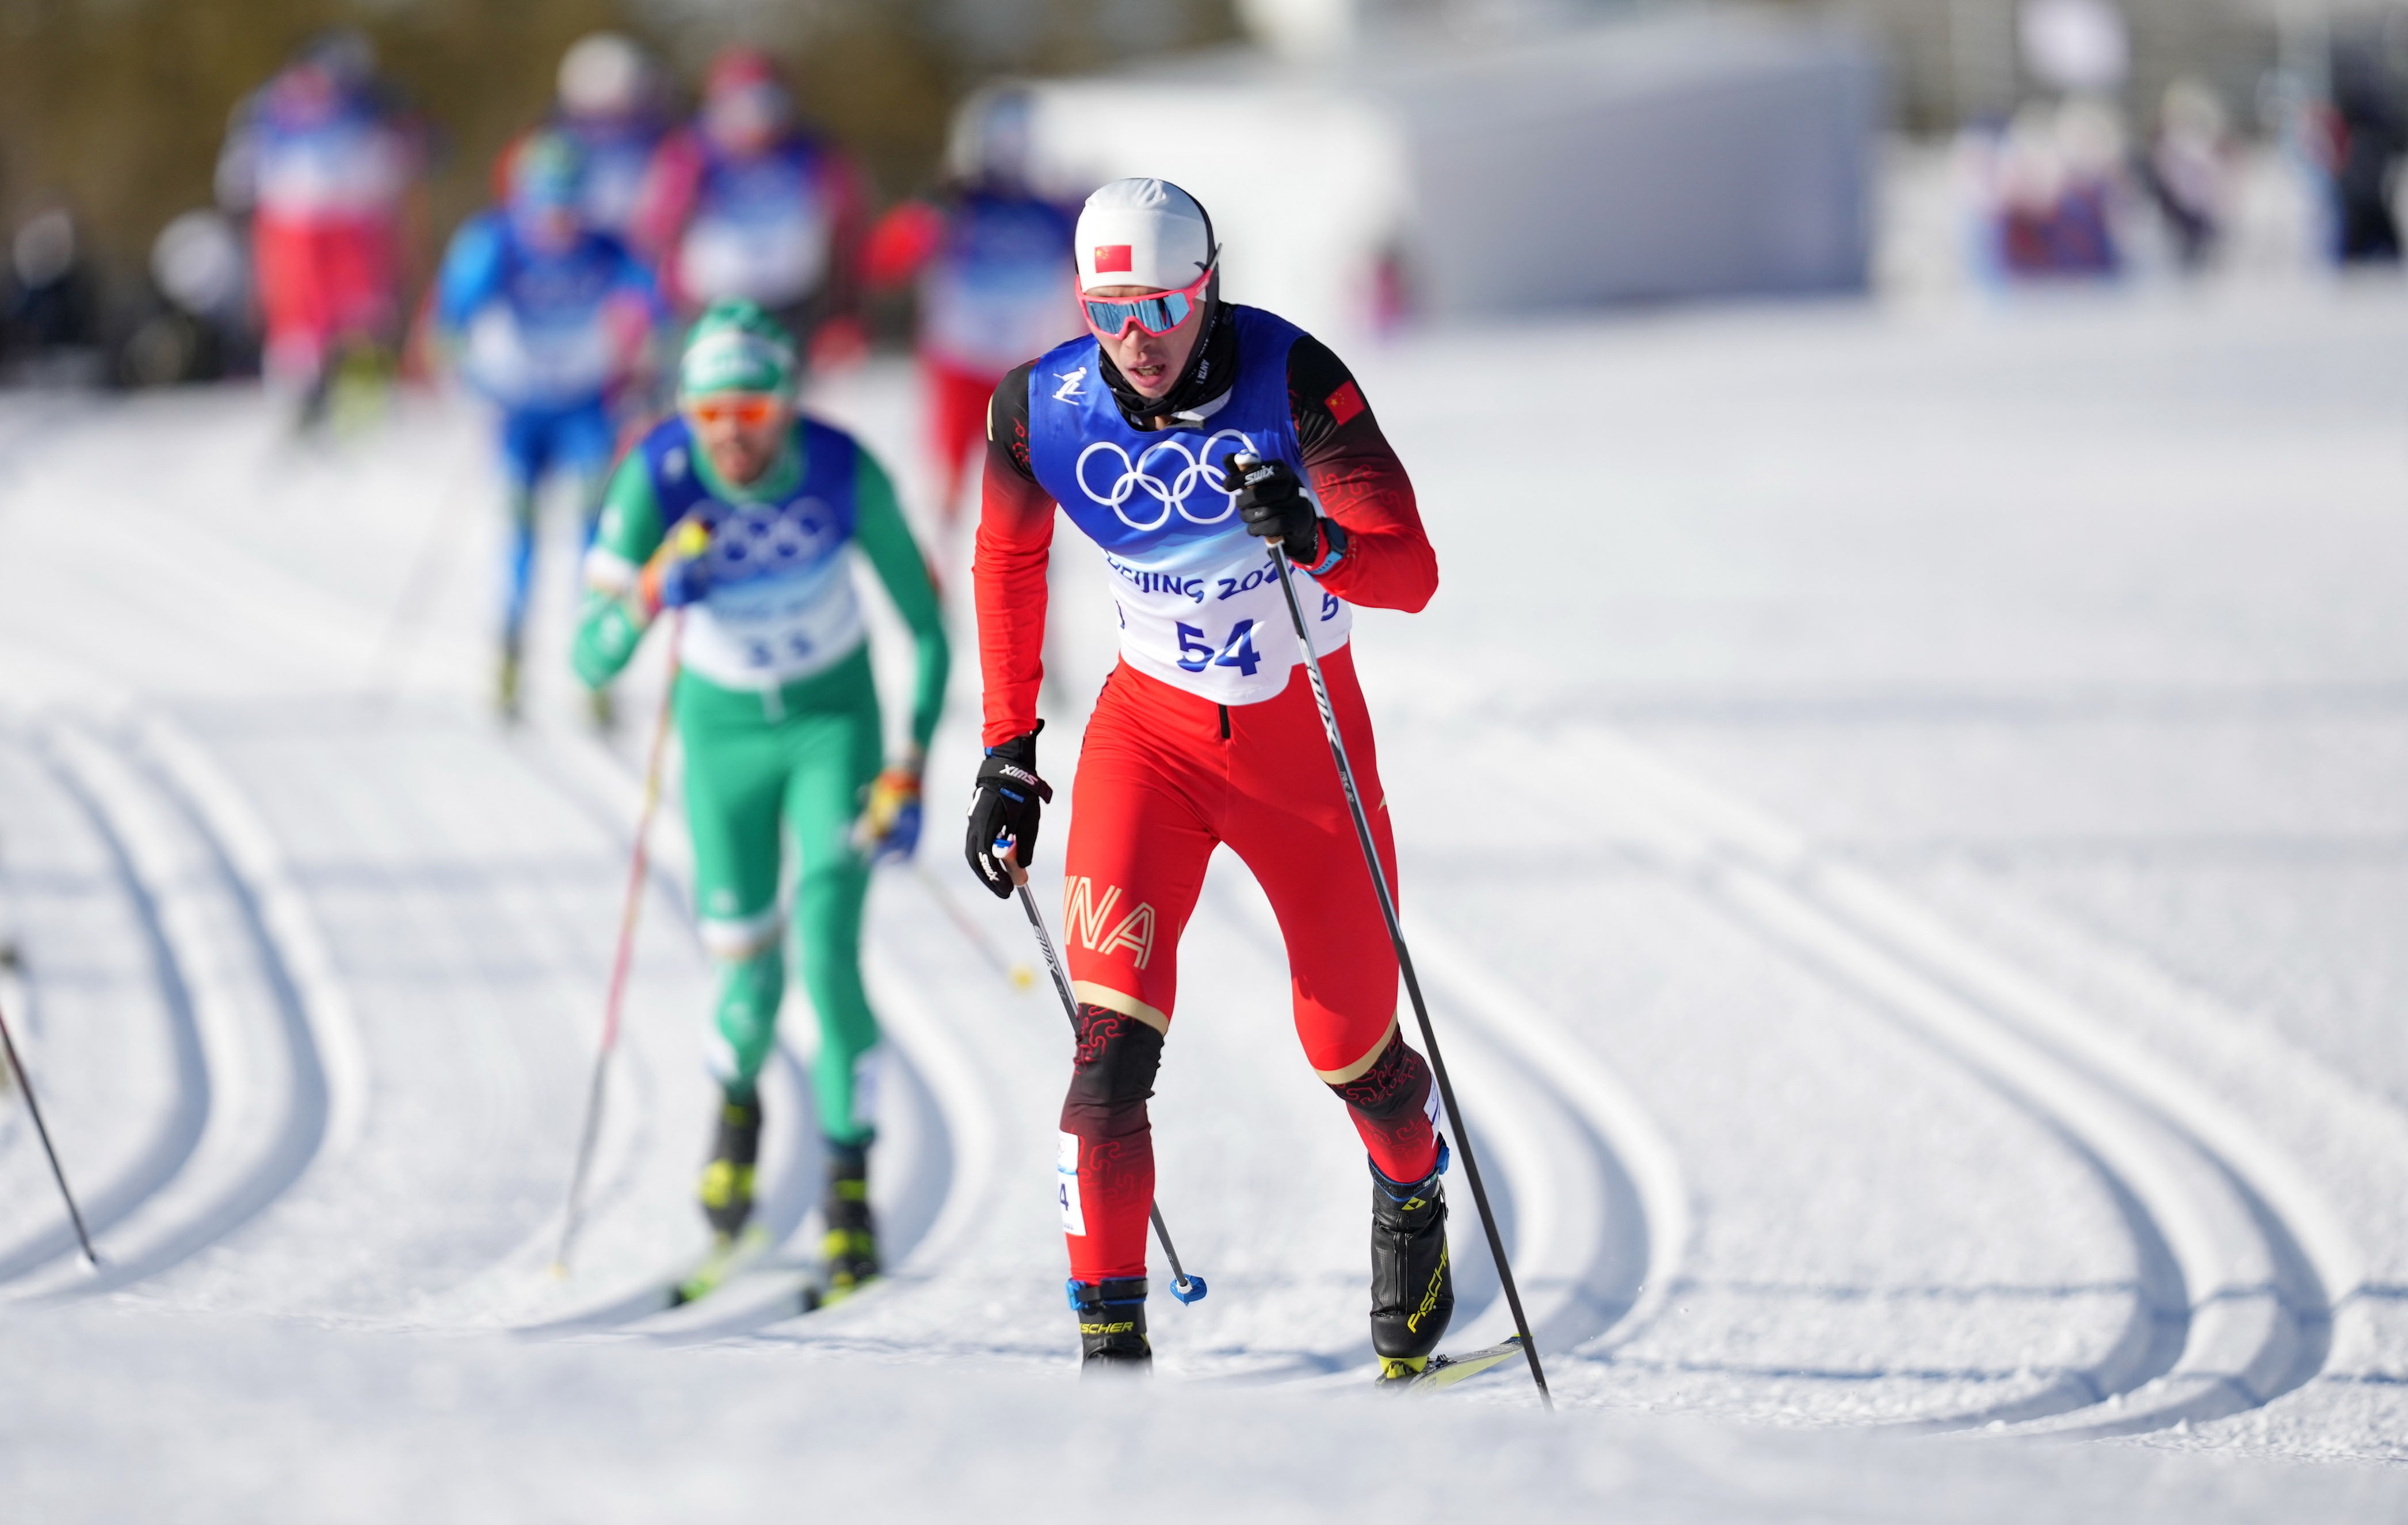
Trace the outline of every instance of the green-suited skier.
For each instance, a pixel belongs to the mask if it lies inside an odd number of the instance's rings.
[[[879,1269],[867,1183],[881,1045],[859,970],[858,940],[873,862],[913,852],[920,828],[923,760],[941,705],[950,656],[933,586],[884,470],[851,435],[796,411],[798,363],[786,333],[754,303],[725,300],[699,318],[679,363],[679,412],[649,434],[611,477],[588,565],[589,592],[573,654],[579,677],[597,689],[623,668],[661,610],[683,609],[673,713],[681,740],[702,937],[722,966],[711,1055],[724,1092],[713,1155],[701,1180],[702,1209],[725,1249],[750,1217],[761,1115],[756,1079],[772,1048],[785,979],[783,881],[791,877],[791,918],[803,979],[821,1028],[812,1088],[828,1153],[825,1269],[828,1294],[848,1293]],[[908,751],[884,767],[881,713],[848,549],[863,550],[915,637],[918,668]]]

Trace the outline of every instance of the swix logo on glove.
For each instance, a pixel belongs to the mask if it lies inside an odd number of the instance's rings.
[[[1095,247],[1094,267],[1097,274],[1132,272],[1133,245],[1102,245]]]
[[[1014,781],[1033,791],[1041,785],[1041,779],[1034,773],[1008,763],[997,762],[995,770]]]

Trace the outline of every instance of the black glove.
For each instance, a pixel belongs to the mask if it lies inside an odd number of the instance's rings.
[[[1052,800],[1053,791],[1036,773],[1036,739],[1042,723],[1035,729],[989,750],[978,772],[968,820],[966,848],[968,862],[983,885],[999,899],[1010,899],[1015,891],[1011,873],[996,856],[998,838],[1005,838],[1013,850],[1013,862],[1025,871],[1034,856],[1041,804]]]
[[[1284,462],[1235,453],[1224,458],[1221,467],[1225,483],[1238,484],[1236,506],[1251,535],[1282,542],[1290,561],[1301,566],[1312,566],[1321,559],[1319,520],[1312,503],[1303,493],[1301,481],[1295,470]]]

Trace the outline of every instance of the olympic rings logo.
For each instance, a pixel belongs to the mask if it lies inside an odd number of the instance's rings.
[[[1092,501],[1111,508],[1125,526],[1144,534],[1163,527],[1174,512],[1199,527],[1223,522],[1235,511],[1237,490],[1228,485],[1213,456],[1225,443],[1235,449],[1254,454],[1255,449],[1247,435],[1226,428],[1209,436],[1193,453],[1182,441],[1174,438],[1148,445],[1133,458],[1122,446],[1110,440],[1091,443],[1078,455],[1074,474],[1082,491]],[[1085,476],[1089,460],[1101,452],[1111,452],[1122,462],[1122,472],[1106,492],[1097,492]],[[1190,512],[1186,503],[1199,483],[1227,498],[1220,512],[1205,519]],[[1140,490],[1161,506],[1159,513],[1144,523],[1130,516],[1125,507]],[[1150,468],[1162,458],[1172,454],[1182,463],[1167,483]]]

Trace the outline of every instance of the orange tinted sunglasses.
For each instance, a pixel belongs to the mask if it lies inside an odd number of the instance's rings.
[[[685,405],[686,410],[698,421],[709,424],[732,422],[748,426],[757,426],[770,421],[777,414],[779,400],[772,396],[758,394],[732,394],[694,399]]]

